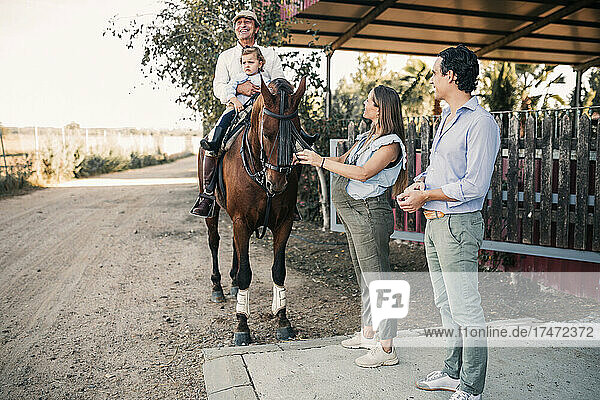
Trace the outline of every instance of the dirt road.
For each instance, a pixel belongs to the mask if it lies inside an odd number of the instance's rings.
[[[210,302],[210,255],[206,241],[206,228],[202,220],[189,215],[188,211],[195,197],[196,188],[191,179],[195,173],[193,157],[170,164],[112,174],[92,180],[74,182],[74,187],[51,188],[0,201],[0,380],[0,399],[54,398],[92,398],[155,399],[204,398],[201,348],[231,344],[235,303],[230,300],[220,306]],[[326,336],[349,333],[347,327],[357,324],[358,310],[337,316],[336,307],[347,300],[305,276],[288,268],[287,281],[290,319],[302,337]],[[264,242],[252,241],[251,262],[253,269],[250,327],[258,344],[275,340],[275,328],[270,311],[272,281],[270,276],[271,250]],[[230,218],[221,216],[221,272],[227,278],[231,259]],[[336,318],[332,321],[313,313],[316,308]],[[230,284],[228,278],[223,281],[226,291]]]
[[[187,213],[196,196],[194,158],[187,158],[174,163],[71,182],[65,187],[45,189],[0,201],[0,399],[206,399],[202,375],[202,347],[231,346],[235,319],[235,301],[218,304],[210,303],[210,281],[211,263],[204,221]],[[288,315],[300,339],[349,334],[358,329],[360,309],[356,280],[343,234],[322,231],[310,223],[295,224],[287,254]],[[586,320],[591,315],[597,319],[598,303],[553,291],[528,281],[512,282],[510,274],[490,273],[479,275],[484,310],[489,320],[532,318],[544,321]],[[435,308],[422,245],[391,243],[391,268],[411,283],[411,314],[402,322],[401,329],[440,325],[439,313]],[[271,313],[271,247],[269,234],[262,240],[251,239],[252,284],[250,325],[255,343],[275,343],[275,325]],[[225,291],[230,285],[228,274],[231,261],[231,221],[222,212],[220,261]]]

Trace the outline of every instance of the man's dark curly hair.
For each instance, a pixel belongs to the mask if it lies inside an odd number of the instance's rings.
[[[479,72],[479,67],[477,57],[474,52],[469,49],[464,45],[461,44],[456,47],[451,47],[444,50],[437,55],[442,58],[442,60],[440,65],[442,74],[445,75],[451,70],[453,71],[456,77],[456,82],[459,90],[470,93],[476,89],[477,79]]]

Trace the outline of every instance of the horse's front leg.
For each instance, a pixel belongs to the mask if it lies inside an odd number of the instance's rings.
[[[232,266],[230,272],[230,276],[232,281],[232,285],[230,290],[230,294],[232,297],[236,297],[238,293],[239,289],[239,286],[237,280],[237,276],[239,268],[237,252],[235,247],[235,243],[234,241],[233,247],[233,251]]]
[[[249,292],[249,288],[252,276],[249,259],[249,241],[251,233],[248,229],[247,224],[242,219],[236,219],[233,221],[234,245],[234,254],[237,258],[238,271],[237,274],[237,281],[239,288],[237,295],[236,312],[236,316],[238,323],[234,335],[234,341],[235,345],[247,345],[251,341],[249,328],[247,323],[250,313]]]
[[[272,268],[273,288],[273,293],[272,312],[277,318],[278,327],[276,334],[278,339],[285,340],[295,337],[295,333],[286,315],[286,309],[287,303],[285,287],[284,285],[286,273],[285,264],[285,250],[292,226],[292,218],[285,221],[275,230],[273,242],[274,260]]]
[[[212,258],[212,272],[211,276],[212,286],[211,301],[219,303],[224,302],[225,300],[221,283],[221,276],[218,263],[218,253],[220,237],[218,231],[219,208],[216,205],[215,215],[210,218],[206,218],[206,223],[208,230],[208,240]]]

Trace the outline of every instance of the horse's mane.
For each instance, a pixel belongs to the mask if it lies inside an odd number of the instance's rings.
[[[260,118],[263,111],[264,105],[264,100],[262,94],[260,94],[256,99],[252,107],[251,118],[251,129],[255,130],[258,129],[260,122]]]

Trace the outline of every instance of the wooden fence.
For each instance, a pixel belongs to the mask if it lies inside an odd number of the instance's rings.
[[[600,263],[600,198],[600,171],[598,167],[597,156],[600,145],[599,125],[600,107],[572,109],[493,113],[501,130],[501,149],[497,158],[489,192],[482,211],[486,224],[485,240],[482,248],[531,255]],[[428,166],[430,148],[440,117],[418,117],[406,119],[407,172],[410,181]],[[408,214],[395,207],[396,230],[395,237],[400,239],[422,241],[425,223],[422,213]],[[350,125],[348,140],[332,140],[330,150],[332,154],[339,154],[354,142],[354,127]],[[339,231],[341,226],[336,223],[334,211],[332,207],[332,228]]]

